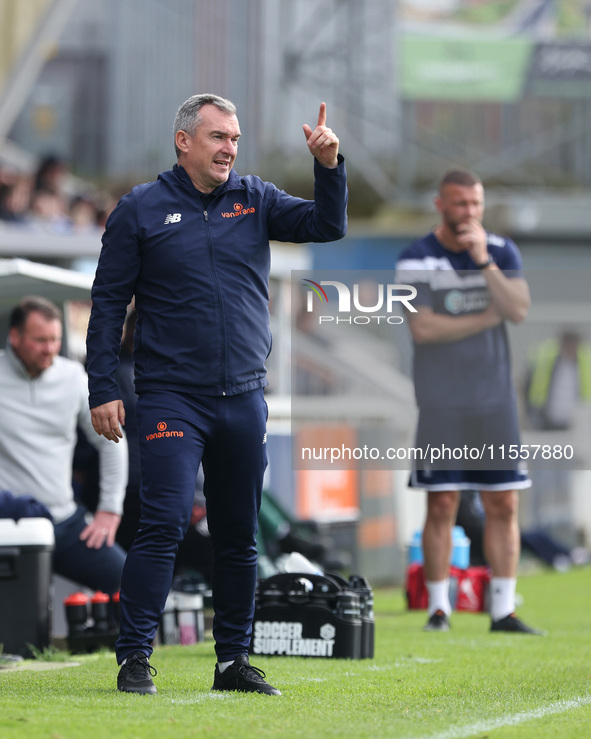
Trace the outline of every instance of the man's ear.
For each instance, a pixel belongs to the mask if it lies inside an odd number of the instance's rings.
[[[175,143],[178,149],[184,153],[188,152],[190,136],[183,130],[179,130],[175,136]]]
[[[438,194],[434,199],[434,203],[438,212],[441,212],[442,210],[442,205],[441,198]]]

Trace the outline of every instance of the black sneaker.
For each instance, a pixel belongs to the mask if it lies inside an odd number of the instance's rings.
[[[449,620],[447,616],[443,611],[439,609],[432,614],[429,618],[427,623],[424,627],[423,631],[449,631],[450,627]]]
[[[250,665],[248,655],[240,655],[234,660],[233,664],[228,666],[221,674],[216,663],[212,690],[227,691],[252,692],[261,693],[269,695],[281,695],[280,691],[267,683],[264,679],[266,676],[262,670]]]
[[[505,617],[496,621],[491,621],[490,632],[505,632],[522,633],[536,635],[545,636],[546,632],[532,628],[523,623],[523,622],[513,613]]]
[[[132,693],[145,694],[156,694],[157,690],[152,680],[152,676],[157,674],[156,669],[149,664],[148,657],[142,653],[138,652],[128,657],[126,662],[122,665],[117,678],[117,687],[119,691]]]

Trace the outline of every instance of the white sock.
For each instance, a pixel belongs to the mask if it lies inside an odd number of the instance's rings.
[[[439,609],[444,612],[446,616],[450,616],[452,611],[449,596],[449,578],[439,581],[426,581],[426,585],[428,593],[428,611],[429,617]]]
[[[513,613],[515,609],[515,600],[516,578],[493,577],[490,584],[490,613],[492,621],[497,621]]]
[[[228,667],[233,664],[234,660],[230,660],[232,661],[218,662],[218,669],[220,673],[223,673],[227,668]]]

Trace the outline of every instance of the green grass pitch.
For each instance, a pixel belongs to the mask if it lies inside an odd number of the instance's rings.
[[[374,660],[346,660],[288,657],[265,657],[252,660],[283,693],[280,697],[210,692],[215,660],[212,641],[189,647],[158,647],[151,661],[158,668],[158,696],[134,696],[115,691],[117,669],[112,652],[80,656],[58,655],[79,664],[45,671],[0,669],[0,738],[5,739],[130,739],[270,737],[274,739],[344,737],[349,739],[380,738],[454,739],[461,737],[496,739],[523,737],[534,739],[589,739],[591,735],[591,566],[560,574],[547,571],[520,577],[518,591],[524,600],[518,614],[528,623],[548,631],[548,637],[489,633],[489,618],[485,614],[454,613],[450,633],[422,632],[426,613],[406,610],[403,594],[399,589],[376,590],[376,644]],[[58,665],[40,662],[39,667]]]

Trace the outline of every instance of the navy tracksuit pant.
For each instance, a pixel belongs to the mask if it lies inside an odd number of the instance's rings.
[[[117,544],[109,547],[104,543],[99,549],[89,548],[86,542],[80,539],[80,535],[87,525],[86,517],[88,513],[85,507],[79,506],[73,515],[65,520],[54,524],[55,544],[53,555],[53,568],[55,572],[63,577],[70,579],[93,590],[99,590],[110,595],[120,590],[121,575],[126,557],[125,551]]]
[[[214,613],[213,633],[218,661],[228,661],[248,652],[251,638],[257,570],[256,534],[264,472],[267,464],[266,443],[267,408],[262,388],[232,396],[195,396],[167,391],[146,392],[138,399],[137,414],[142,474],[141,493],[141,514],[138,533],[129,551],[123,571],[120,600],[121,612],[120,634],[116,647],[118,663],[136,651],[151,655],[151,647],[171,585],[177,548],[189,525],[199,464],[203,463],[207,516],[213,549],[212,589]]]

